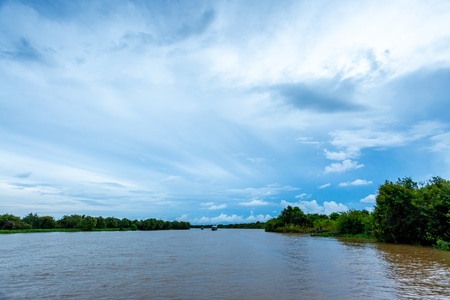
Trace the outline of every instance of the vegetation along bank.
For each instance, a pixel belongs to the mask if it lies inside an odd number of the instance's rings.
[[[376,205],[372,213],[365,210],[352,210],[342,213],[333,213],[329,216],[321,214],[305,214],[300,208],[288,206],[283,210],[279,216],[268,221],[264,230],[272,232],[291,232],[310,233],[324,235],[348,235],[372,238],[382,242],[411,244],[430,245],[443,250],[450,250],[450,181],[438,177],[434,177],[426,182],[419,184],[408,178],[398,179],[397,182],[386,181],[380,186],[376,200]]]

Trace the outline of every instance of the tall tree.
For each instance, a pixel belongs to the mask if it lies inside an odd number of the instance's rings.
[[[374,211],[374,234],[380,241],[398,243],[415,243],[420,239],[417,229],[419,210],[413,204],[413,200],[416,196],[417,190],[417,183],[408,177],[403,179],[399,179],[396,183],[386,181],[379,189],[378,195],[376,199],[376,207]]]
[[[450,181],[438,177],[434,177],[425,184],[419,191],[417,199],[415,200],[415,204],[420,210],[420,221],[421,238],[424,243],[434,243],[439,239],[450,242]]]

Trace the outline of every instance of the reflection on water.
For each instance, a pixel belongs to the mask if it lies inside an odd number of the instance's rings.
[[[267,233],[261,230],[234,230],[230,229],[213,232],[197,230],[181,231],[147,232],[50,233],[0,235],[0,299],[234,299],[438,299],[450,297],[450,253],[424,247],[370,243],[346,239],[322,238],[299,235],[290,235]]]
[[[378,248],[381,252],[385,261],[389,263],[388,267],[387,278],[394,280],[397,284],[398,293],[403,297],[408,298],[421,298],[444,295],[450,296],[450,252],[439,251],[428,247],[413,246],[405,245],[391,245],[379,244]]]

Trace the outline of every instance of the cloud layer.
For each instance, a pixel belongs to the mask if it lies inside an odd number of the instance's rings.
[[[11,213],[23,216],[31,212],[60,216],[73,213],[138,218],[154,217],[172,220],[179,219],[201,223],[263,221],[278,214],[289,203],[300,205],[305,212],[320,213],[365,208],[368,203],[373,204],[377,188],[384,180],[407,176],[421,181],[435,175],[450,179],[450,112],[447,108],[450,91],[450,5],[448,1],[370,2],[287,1],[281,6],[271,2],[214,1],[177,2],[155,1],[62,1],[56,6],[46,1],[24,1],[0,1],[0,213]]]

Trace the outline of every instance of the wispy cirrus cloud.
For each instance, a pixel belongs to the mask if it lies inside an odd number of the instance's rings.
[[[296,199],[302,199],[309,198],[313,195],[310,194],[302,193],[295,196]],[[326,187],[325,185],[324,188]],[[327,186],[329,186],[328,184]]]
[[[253,200],[245,202],[239,202],[239,205],[244,206],[256,207],[257,206],[265,206],[269,204],[269,202],[258,199],[253,199]]]
[[[329,183],[327,183],[325,184],[321,185],[317,188],[321,189],[324,189],[329,187],[332,185]]]

